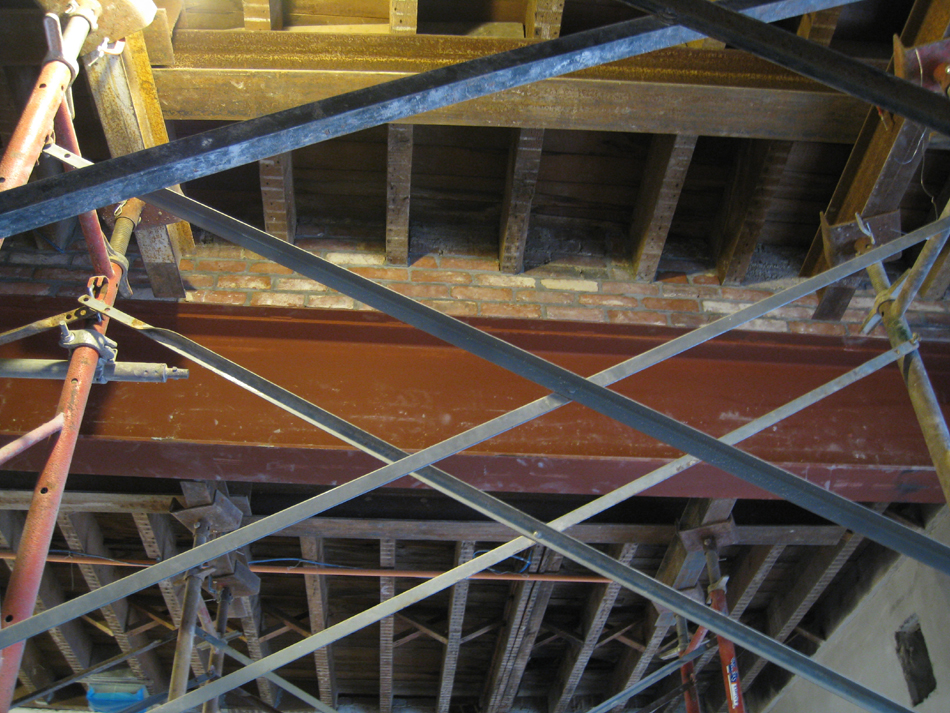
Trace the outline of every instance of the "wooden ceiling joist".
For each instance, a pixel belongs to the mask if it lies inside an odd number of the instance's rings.
[[[265,231],[287,242],[294,243],[296,235],[297,215],[293,173],[293,154],[288,152],[259,161],[259,169],[264,213]]]
[[[94,516],[88,513],[66,513],[59,516],[57,523],[71,550],[104,559],[103,565],[77,565],[90,589],[97,589],[116,581],[119,577],[115,567],[106,561],[114,556],[106,545],[102,532]],[[100,609],[110,630],[124,654],[148,644],[148,638],[142,633],[132,634],[127,630],[136,623],[129,615],[130,605],[126,599],[120,599]],[[154,694],[167,690],[169,677],[152,649],[128,660],[133,671],[145,684],[150,692]]]
[[[621,590],[620,584],[615,583],[595,586],[586,603],[581,618],[582,639],[580,645],[571,645],[560,665],[549,694],[548,713],[565,713],[571,709],[571,703],[578,685],[590,659],[599,642],[608,618]],[[636,544],[614,545],[608,553],[623,564],[629,565],[637,550]]]
[[[259,31],[282,30],[284,25],[283,14],[283,0],[243,0],[244,28],[250,31]]]
[[[127,37],[125,48],[121,56],[105,55],[96,61],[86,61],[86,71],[111,155],[120,156],[167,142],[168,138],[144,42],[140,32]],[[195,249],[189,223],[179,222],[168,225],[140,228],[135,231],[137,243],[155,296],[184,298],[185,290],[178,267],[181,255]]]
[[[380,620],[379,663],[379,713],[392,713],[393,703],[393,654],[394,616],[389,616]],[[396,548],[396,541],[391,538],[380,539],[380,569],[394,569],[396,562],[395,552]],[[380,602],[389,601],[395,594],[395,579],[391,577],[380,577]]]
[[[389,263],[395,265],[407,265],[409,256],[409,239],[413,143],[413,127],[409,125],[389,124],[387,130],[386,237],[386,256]]]
[[[526,38],[532,38],[542,40],[554,39],[560,36],[561,25],[565,0],[528,0],[525,9],[524,33]]]
[[[655,276],[698,138],[696,134],[659,134],[652,137],[647,156],[646,169],[638,194],[631,222],[630,237],[633,253],[633,266],[638,280],[652,281]]]
[[[521,273],[524,268],[524,255],[530,220],[540,166],[543,146],[544,129],[514,129],[511,143],[502,209],[499,261],[500,271],[508,273]]]
[[[305,575],[308,608],[310,615],[310,629],[314,634],[324,630],[327,626],[329,619],[327,577],[318,575]],[[332,707],[336,707],[338,691],[335,678],[335,669],[332,653],[332,644],[313,651],[316,670],[320,701]],[[324,562],[323,538],[311,536],[300,537],[301,555],[305,561]]]
[[[451,701],[461,644],[462,634],[470,581],[466,579],[453,586],[450,594],[448,623],[446,641],[443,651],[438,695],[436,705],[436,713],[448,713]],[[475,543],[471,541],[463,541],[456,544],[455,565],[459,566],[471,560],[473,556]]]
[[[394,33],[403,33],[416,34],[418,27],[418,4],[419,0],[389,0],[390,31]]]
[[[520,582],[513,585],[506,607],[504,630],[498,638],[489,676],[486,681],[486,688],[482,696],[481,710],[487,713],[503,713],[509,710],[517,694],[524,672],[533,650],[555,585],[551,582]],[[528,572],[556,572],[560,567],[562,559],[558,553],[536,545],[531,551]]]

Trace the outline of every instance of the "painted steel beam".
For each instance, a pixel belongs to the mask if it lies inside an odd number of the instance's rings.
[[[42,181],[0,193],[0,237],[14,234],[120,200],[137,196],[321,141],[481,96],[695,39],[698,34],[648,17],[580,33],[408,77],[218,129],[65,174],[54,182]],[[839,0],[782,2],[759,6],[758,0],[725,0],[728,6],[768,21],[841,4]]]

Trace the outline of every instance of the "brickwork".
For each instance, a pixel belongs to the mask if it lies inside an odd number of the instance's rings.
[[[638,282],[633,279],[631,263],[585,257],[582,265],[553,264],[518,275],[499,273],[497,258],[442,255],[426,255],[405,266],[389,265],[381,243],[302,239],[300,247],[443,312],[457,316],[557,320],[692,328],[736,311],[772,294],[770,290],[746,286],[721,286],[713,270],[702,274],[660,273],[656,282]],[[233,245],[203,244],[180,263],[188,301],[216,304],[358,310],[369,307]],[[39,251],[20,242],[8,241],[0,252],[0,293],[73,297],[82,293],[89,273],[89,260],[82,252],[62,253]],[[809,319],[817,302],[815,295],[801,299],[743,327],[748,330],[838,336],[856,335],[873,301],[871,294],[859,293],[841,322],[822,322]],[[913,327],[924,339],[950,341],[950,303],[917,301],[907,315]],[[137,299],[154,299],[141,260],[132,254],[131,282]]]

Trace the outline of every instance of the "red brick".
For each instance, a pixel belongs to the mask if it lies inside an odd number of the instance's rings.
[[[188,258],[180,260],[179,265],[179,271],[190,271],[195,269],[195,264],[194,260]],[[140,259],[136,259],[135,262],[140,262]]]
[[[662,296],[668,298],[686,298],[690,299],[709,298],[716,298],[720,297],[720,289],[712,286],[694,285],[666,284],[662,288]]]
[[[814,310],[808,307],[784,306],[771,311],[766,316],[770,318],[807,320],[812,318]]]
[[[470,284],[472,279],[470,274],[460,271],[430,270],[422,270],[412,269],[411,279],[415,282],[435,282],[449,284]]]
[[[515,293],[515,299],[520,302],[530,302],[542,304],[551,304],[570,305],[575,303],[577,293],[571,292],[547,291],[523,290]]]
[[[0,266],[0,276],[7,278],[31,278],[33,273],[33,268],[25,266],[21,267],[7,266]]]
[[[540,305],[522,304],[485,303],[481,305],[480,315],[486,317],[535,318],[541,318],[541,309]]]
[[[218,278],[217,288],[252,289],[265,290],[271,288],[271,278],[266,276],[234,275],[223,275]]]
[[[817,307],[819,300],[817,295],[813,294],[809,294],[799,299],[792,303],[792,304],[804,306]]]
[[[767,298],[774,293],[763,290],[757,290],[729,287],[720,287],[722,299],[755,302]]]
[[[666,283],[681,283],[685,284],[689,282],[687,275],[680,272],[658,272],[656,275],[656,281]]]
[[[470,271],[480,270],[485,271],[498,271],[499,264],[497,259],[470,257],[441,257],[441,267],[445,269],[454,269]],[[419,266],[416,263],[414,267]]]
[[[569,321],[596,322],[605,322],[606,318],[603,310],[580,307],[568,307],[548,306],[545,311],[546,319]]]
[[[35,282],[0,282],[0,294],[13,295],[46,295],[50,294],[51,286]]]
[[[650,298],[648,297],[643,299],[642,303],[645,308],[655,310],[662,310],[686,312],[697,312],[699,308],[699,304],[696,300],[682,299],[670,299]]]
[[[182,275],[183,282],[186,289],[208,289],[213,288],[215,280],[213,275],[198,274]]]
[[[509,289],[499,288],[463,286],[452,288],[452,296],[456,298],[483,301],[508,302],[512,297],[512,291]]]
[[[804,334],[832,336],[845,336],[848,332],[847,326],[839,323],[821,322],[789,322],[789,331],[793,333]]]
[[[694,275],[690,277],[690,281],[694,284],[699,285],[720,285],[719,277],[711,274],[700,274],[698,275]]]
[[[241,305],[245,304],[247,297],[247,293],[222,291],[199,290],[192,293],[192,301],[202,303],[220,304]]]
[[[405,281],[409,280],[409,274],[408,270],[404,268],[386,267],[353,267],[350,271],[354,273],[373,280],[382,280]]]
[[[674,313],[669,315],[669,321],[671,326],[680,327],[694,328],[706,325],[715,319],[715,315],[710,315],[695,313]]]
[[[288,290],[310,292],[326,292],[326,286],[316,281],[307,278],[297,277],[291,277],[287,278],[277,278],[274,284],[274,289],[281,290]]]
[[[427,269],[438,268],[439,266],[436,256],[426,255],[411,263],[411,267]]]
[[[246,255],[243,248],[235,245],[220,243],[213,243],[211,244],[201,244],[196,246],[196,257],[201,258],[223,258],[227,259],[242,258]]]
[[[607,294],[636,295],[645,295],[658,296],[660,293],[660,286],[655,283],[644,283],[620,281],[604,281],[600,284],[602,293]]]
[[[619,295],[589,294],[582,294],[578,297],[580,305],[618,307],[635,308],[640,304],[636,298]]]
[[[259,292],[251,295],[250,305],[255,306],[270,306],[293,307],[302,307],[304,304],[304,293]]]
[[[221,272],[236,273],[244,272],[247,265],[245,261],[229,260],[203,260],[198,261],[197,271]]]
[[[449,287],[445,285],[434,284],[430,285],[424,284],[397,283],[387,285],[388,288],[405,296],[417,299],[429,298],[433,299],[450,297]]]
[[[476,302],[456,300],[420,300],[421,303],[438,310],[443,313],[455,316],[476,316],[478,309]]]
[[[621,324],[645,324],[667,326],[667,315],[655,312],[635,311],[614,311],[608,311],[608,318],[610,322]]]
[[[344,295],[334,294],[329,295],[312,295],[307,298],[307,306],[311,308],[332,309],[355,309],[355,304],[353,299]]]
[[[259,262],[251,263],[249,267],[249,272],[257,274],[284,275],[292,274],[296,271],[286,267],[269,261]]]

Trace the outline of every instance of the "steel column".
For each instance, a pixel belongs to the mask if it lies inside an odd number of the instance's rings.
[[[216,615],[216,626],[215,630],[217,637],[223,641],[226,635],[229,609],[233,598],[231,588],[226,586],[222,590],[220,594],[218,611]],[[213,672],[216,676],[223,676],[225,655],[225,647],[221,646],[215,650],[212,660]],[[220,710],[218,697],[205,702],[202,709],[202,713],[216,713]]]
[[[8,235],[50,223],[125,198],[134,197],[342,135],[481,96],[639,54],[687,42],[702,35],[680,27],[666,27],[663,22],[649,17],[588,31],[400,79],[256,119],[242,122],[103,162],[97,166],[33,185],[22,186],[8,196],[0,194],[0,235]],[[840,0],[806,0],[765,4],[758,0],[724,0],[726,6],[767,22],[843,4]],[[950,132],[950,120],[934,128]],[[907,82],[911,94],[916,89]]]

